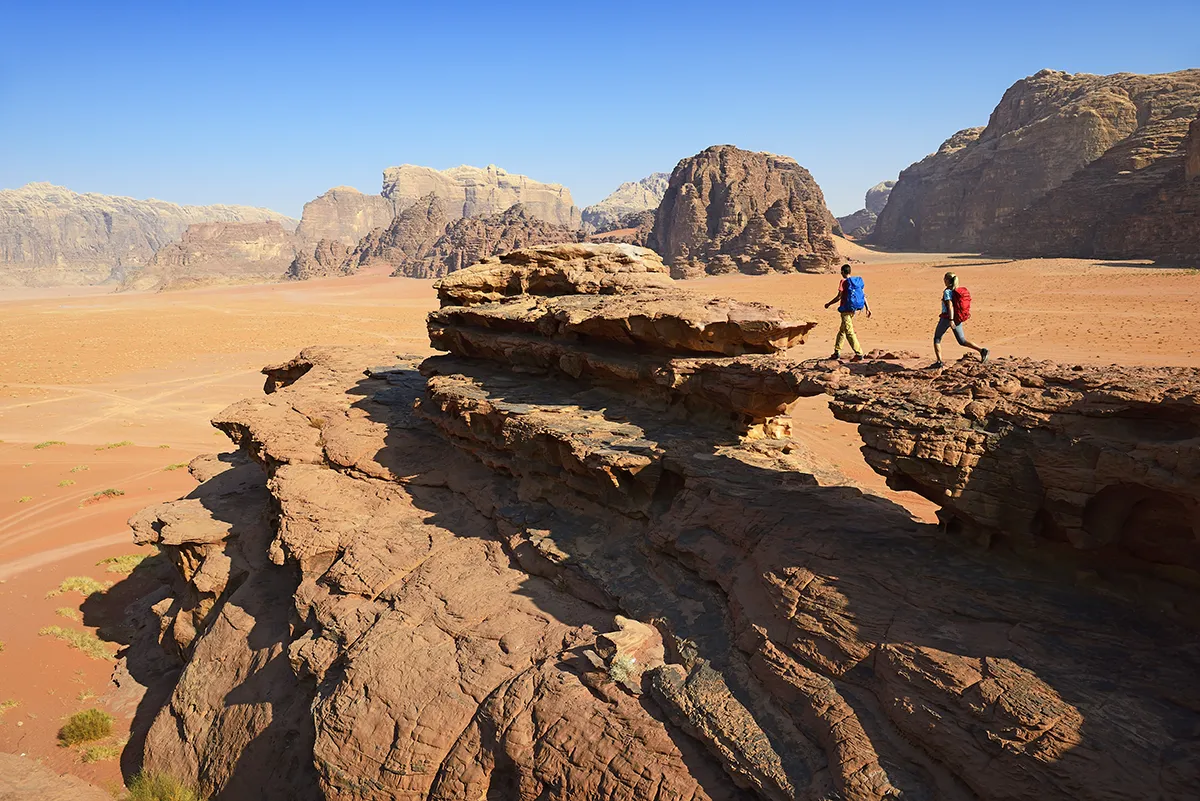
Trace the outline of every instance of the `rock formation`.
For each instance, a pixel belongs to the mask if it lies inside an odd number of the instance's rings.
[[[167,202],[94,194],[80,194],[46,183],[32,183],[16,190],[0,190],[0,284],[37,286],[102,283],[115,269],[144,267],[161,247],[180,239],[187,227],[195,223],[216,222],[275,223],[286,230],[294,229],[297,221],[268,210],[241,206],[181,206]]]
[[[493,165],[483,168],[465,165],[441,171],[426,167],[406,164],[384,170],[382,195],[390,201],[397,214],[432,193],[441,199],[447,214],[453,220],[463,217],[482,217],[500,214],[515,204],[521,203],[533,218],[569,228],[579,228],[580,213],[573,203],[569,189],[557,184],[542,183],[522,175],[511,174]]]
[[[151,634],[179,660],[139,755],[146,769],[169,769],[213,796],[273,799],[802,799],[969,798],[1010,801],[1189,797],[1200,780],[1200,657],[1193,646],[1198,616],[1164,600],[1172,582],[1150,572],[1136,594],[1118,579],[1136,560],[1175,568],[1171,581],[1196,575],[1180,532],[1195,521],[1197,371],[1081,371],[1026,363],[915,372],[882,362],[847,367],[781,358],[814,324],[788,320],[769,308],[682,292],[653,253],[629,246],[577,244],[520,250],[452,274],[438,284],[442,307],[430,317],[431,342],[452,354],[426,360],[347,348],[309,348],[290,362],[266,369],[266,395],[234,404],[213,420],[241,450],[192,462],[201,485],[186,499],[146,509],[131,521],[138,542],[157,544],[179,569],[176,583],[155,602]],[[1029,524],[1022,481],[1040,480],[1045,520],[1097,519],[1153,536],[1106,572],[1078,573],[1075,548],[1051,565],[1000,549],[969,548],[887,500],[865,494],[804,445],[820,431],[789,433],[781,418],[800,394],[831,393],[838,415],[859,421],[873,465],[908,477],[956,518],[1013,532]],[[1107,546],[1066,529],[1066,540],[1082,548]],[[1016,486],[1019,514],[1006,518],[1003,503]]]
[[[14,754],[0,753],[0,800],[5,801],[111,801],[113,795],[72,775],[62,775],[32,759]]]
[[[715,146],[679,163],[672,174],[666,193],[658,209],[649,245],[662,254],[676,278],[738,271],[751,274],[800,271],[823,272],[831,270],[840,260],[831,234],[835,222],[826,207],[821,191],[810,173],[790,158],[764,153],[753,153],[727,145]]]
[[[890,180],[879,183],[868,190],[865,199],[865,207],[849,215],[837,218],[838,223],[844,234],[858,238],[865,238],[873,231],[878,216],[886,205],[890,193],[896,182]]]
[[[604,242],[619,242],[641,246],[646,246],[653,228],[655,217],[655,210],[648,210],[639,212],[633,212],[623,215],[616,220],[612,229],[593,233],[588,236],[589,241]]]
[[[320,239],[311,252],[306,248],[299,250],[287,270],[286,277],[292,280],[301,280],[348,275],[356,272],[357,262],[351,259],[351,250],[339,240]]]
[[[373,231],[359,242],[350,257],[351,263],[361,266],[384,264],[390,265],[397,274],[408,275],[406,271],[432,254],[435,243],[445,234],[450,219],[445,210],[445,204],[435,193],[430,193],[398,214],[387,227]]]
[[[878,222],[872,241],[887,247],[915,250],[984,250],[1012,255],[1167,258],[1174,252],[1198,251],[1196,227],[1185,225],[1130,237],[1125,227],[1129,218],[1167,212],[1157,207],[1160,192],[1178,190],[1185,184],[1187,126],[1200,108],[1200,69],[1160,75],[1121,74],[1101,76],[1044,70],[1011,86],[984,128],[958,132],[934,154],[903,171]]]
[[[321,240],[337,241],[352,247],[374,229],[388,226],[394,215],[392,203],[380,195],[366,195],[351,187],[341,186],[329,190],[319,197],[305,204],[297,232],[299,239],[306,244],[314,245]]]
[[[124,272],[122,289],[177,289],[213,283],[276,280],[282,278],[297,255],[297,238],[276,221],[260,223],[202,223],[190,225],[184,232],[181,241],[163,247],[153,257],[145,268]]]
[[[648,211],[652,212],[657,209],[667,189],[670,176],[668,173],[654,173],[638,181],[622,183],[616,190],[599,203],[586,207],[582,213],[582,222],[591,228],[593,232],[605,232],[627,227],[622,223],[621,218]]]
[[[415,229],[421,235],[413,240],[414,247],[407,251],[400,250],[404,258],[396,263],[393,275],[417,278],[439,277],[479,262],[489,256],[528,246],[578,241],[580,235],[577,230],[547,222],[534,216],[523,204],[517,204],[500,214],[481,217],[463,217],[445,226],[444,231],[427,249],[420,249],[440,219],[430,205],[416,214],[421,221],[428,220],[430,224],[419,223]]]

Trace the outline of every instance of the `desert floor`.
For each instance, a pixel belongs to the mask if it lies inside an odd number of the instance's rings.
[[[120,745],[138,696],[110,684],[117,644],[106,641],[95,659],[40,631],[47,626],[106,635],[136,588],[100,560],[136,552],[124,522],[137,508],[185,494],[195,484],[181,465],[199,454],[229,445],[206,421],[228,403],[262,390],[261,365],[284,360],[311,343],[382,344],[400,353],[429,353],[422,320],[436,302],[430,282],[363,275],[295,284],[231,287],[162,294],[112,294],[105,288],[0,291],[0,633],[0,751],[29,754],[56,768],[115,789],[121,780],[117,762],[110,758],[85,764],[82,750],[56,747],[55,733],[66,715],[95,705],[119,719],[110,745]],[[929,362],[943,271],[955,269],[975,298],[968,334],[998,357],[1027,356],[1070,362],[1200,366],[1200,273],[1076,260],[1005,261],[958,255],[876,254],[848,245],[866,284],[874,316],[855,323],[866,349],[911,350]],[[692,290],[772,303],[796,316],[821,321],[797,356],[828,356],[838,317],[821,306],[835,294],[837,277],[799,274],[761,277],[729,276],[690,282]],[[897,497],[922,519],[930,516],[928,503],[892,495],[863,463],[853,427],[834,421],[820,399],[809,399],[796,411],[800,429],[816,433],[806,441],[870,490]],[[116,587],[88,598],[76,591],[48,597],[66,577],[85,576]],[[958,359],[963,351],[947,336],[947,359]]]

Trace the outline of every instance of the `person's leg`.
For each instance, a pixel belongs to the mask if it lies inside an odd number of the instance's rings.
[[[940,317],[934,335],[935,363],[939,365],[943,363],[941,347],[941,340],[945,333],[950,327],[950,321]]]
[[[846,337],[855,354],[862,356],[862,351],[856,336],[853,323],[854,313],[842,313],[842,327],[846,333]]]
[[[961,346],[974,350],[980,354],[983,361],[986,362],[988,359],[988,352],[986,348],[977,345],[970,341],[966,338],[962,323],[959,324],[953,328],[956,339]]]
[[[841,318],[838,332],[835,340],[834,357],[838,357],[840,355],[843,345],[847,339],[846,320],[847,315],[841,314]]]

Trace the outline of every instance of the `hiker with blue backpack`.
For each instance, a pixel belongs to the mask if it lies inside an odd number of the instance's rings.
[[[966,287],[960,286],[958,277],[953,272],[947,272],[944,276],[945,287],[942,294],[940,318],[934,333],[934,348],[936,361],[930,366],[933,370],[944,367],[941,349],[941,339],[948,330],[953,331],[956,340],[961,346],[975,350],[979,353],[982,361],[986,363],[989,358],[988,348],[977,346],[966,338],[962,324],[970,317],[971,295]]]
[[[856,355],[850,361],[862,361],[864,357],[854,330],[853,320],[856,313],[865,310],[868,319],[872,314],[866,299],[863,277],[851,275],[852,269],[849,263],[842,265],[837,297],[824,304],[826,309],[837,302],[841,322],[835,342],[834,354],[829,358],[839,360],[843,342],[848,342]]]

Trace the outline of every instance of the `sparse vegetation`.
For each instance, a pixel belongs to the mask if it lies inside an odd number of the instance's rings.
[[[127,440],[117,442],[109,443],[95,449],[98,451],[103,450],[107,450],[129,446],[133,446],[134,442]]]
[[[165,471],[174,471],[180,469],[186,468],[188,465],[188,463],[174,463],[169,465],[164,468]]]
[[[17,499],[17,503],[25,503],[32,500],[32,496],[24,495]]]
[[[51,591],[47,594],[46,598],[55,597],[70,592],[78,592],[83,595],[87,596],[107,590],[110,585],[100,582],[93,578],[86,576],[71,576],[63,580],[57,589]]]
[[[33,447],[38,450],[48,448],[48,447],[66,445],[66,443],[62,441],[50,440],[52,441],[45,441],[35,444]]]
[[[634,668],[634,662],[630,657],[622,655],[617,655],[611,662],[608,667],[608,675],[614,682],[621,683],[627,681],[632,675]]]
[[[147,554],[130,554],[105,558],[98,562],[96,566],[105,566],[107,572],[121,574],[129,574],[143,561],[147,558]]]
[[[71,473],[76,473],[85,471],[89,470],[88,465],[77,465],[70,470]]]
[[[81,758],[84,763],[90,763],[102,761],[110,761],[119,758],[126,741],[123,740],[116,743],[108,744],[100,744],[86,747],[82,749]]]
[[[113,654],[107,645],[103,642],[91,631],[82,631],[64,628],[53,624],[39,630],[39,636],[49,636],[61,640],[71,647],[81,651],[90,658],[101,660],[108,660],[113,658]]]
[[[74,485],[76,482],[70,479],[64,479],[58,482],[58,487],[62,488]]]
[[[140,773],[129,783],[129,794],[126,801],[202,801],[201,797],[192,789],[173,777],[158,773]]]
[[[0,653],[3,653],[5,649],[5,645],[3,641],[0,641]]]
[[[171,446],[168,444],[161,444],[157,447],[160,449],[169,449]]]
[[[100,709],[92,708],[72,715],[58,732],[58,738],[60,745],[67,747],[102,739],[111,735],[114,718]]]
[[[78,621],[81,619],[78,611],[69,607],[60,607],[55,610],[55,615],[74,621]]]
[[[0,722],[3,719],[4,713],[19,706],[19,702],[14,699],[8,699],[0,702]]]
[[[125,495],[125,491],[120,489],[109,488],[95,493],[90,497],[85,499],[81,505],[88,505],[99,502],[106,499]]]

